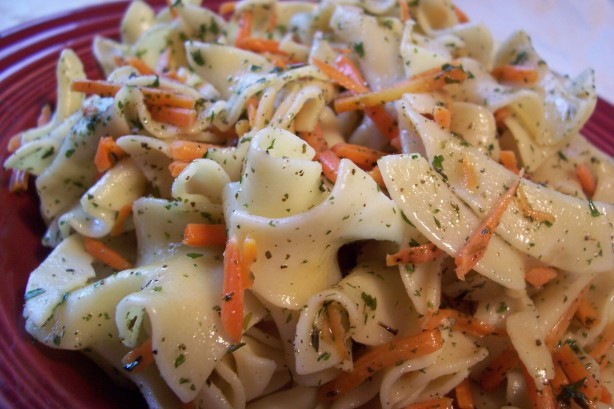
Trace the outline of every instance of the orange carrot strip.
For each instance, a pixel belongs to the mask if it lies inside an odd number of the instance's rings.
[[[412,17],[410,11],[409,4],[408,6],[407,0],[399,0],[400,16],[400,18],[401,22],[405,23],[407,21],[412,20]]]
[[[554,372],[554,376],[550,381],[554,393],[558,395],[564,386],[569,385],[569,379],[563,370],[563,369],[559,362],[553,359]]]
[[[154,362],[154,357],[152,349],[152,339],[148,338],[145,342],[128,352],[121,360],[124,370],[133,373],[138,373],[142,372]]]
[[[387,153],[368,148],[364,146],[346,143],[336,143],[331,149],[338,157],[350,159],[350,160],[363,169],[368,170],[372,169],[377,163],[378,159],[385,155]]]
[[[351,371],[342,373],[336,378],[320,387],[319,392],[319,397],[322,402],[330,402],[346,394],[357,387],[376,372],[405,360],[407,360],[426,355],[441,348],[443,341],[439,330],[433,330],[431,331],[423,331],[419,334],[402,338],[396,339],[385,344],[374,347],[356,360]]]
[[[435,398],[419,402],[414,403],[407,406],[403,409],[454,409],[453,400],[447,397],[441,397],[439,398]]]
[[[505,119],[512,115],[512,112],[508,106],[500,108],[494,112],[495,123],[496,123],[498,129],[503,129],[505,126],[505,122],[504,124]]]
[[[455,394],[457,405],[459,409],[473,409],[475,406],[469,378],[466,378],[460,383],[455,387]]]
[[[133,267],[131,263],[118,253],[100,241],[89,237],[83,237],[84,246],[86,251],[97,260],[105,264],[118,271],[125,270]]]
[[[601,396],[601,387],[595,377],[587,369],[585,365],[578,356],[572,349],[569,344],[564,344],[553,352],[553,359],[558,362],[569,379],[570,383],[575,383],[583,380],[583,381],[579,389],[590,401],[598,401]]]
[[[559,319],[549,331],[545,339],[546,344],[551,351],[555,349],[561,338],[567,330],[579,306],[581,300],[585,295],[588,290],[588,286],[582,290],[582,291],[577,298],[572,301],[565,312],[559,317]]]
[[[529,373],[525,367],[521,364],[528,394],[532,409],[558,409],[558,405],[555,398],[551,385],[549,384],[542,385],[542,391],[538,390],[533,377]]]
[[[469,22],[469,19],[467,15],[460,9],[455,5],[453,5],[453,8],[456,15],[459,21],[460,24]]]
[[[125,223],[128,218],[132,213],[132,204],[129,204],[122,206],[118,212],[115,222],[110,232],[110,236],[118,236],[123,232]]]
[[[340,162],[340,158],[329,148],[324,136],[320,125],[318,124],[313,132],[302,132],[301,136],[316,152],[314,159],[320,162],[322,166],[322,172],[327,179],[334,183],[336,180],[337,172]]]
[[[452,327],[456,330],[472,334],[477,336],[481,336],[493,334],[498,334],[502,332],[492,325],[482,322],[474,317],[449,308],[442,308],[425,318],[422,324],[422,328],[425,330],[432,330],[442,325],[445,320],[451,321]]]
[[[191,96],[180,94],[174,91],[148,87],[138,87],[143,94],[147,105],[151,105],[167,107],[174,107],[188,109],[194,108],[195,104],[195,99]],[[100,80],[73,80],[71,87],[71,91],[82,92],[88,94],[94,94],[106,97],[112,97],[118,92],[122,85]]]
[[[251,129],[255,125],[256,117],[256,115],[259,103],[259,99],[257,97],[253,96],[254,97],[249,98],[246,104],[247,114],[250,127]]]
[[[446,108],[441,106],[437,106],[433,111],[433,119],[437,124],[446,129],[450,130],[452,116],[450,110]]]
[[[601,390],[602,392],[599,401],[604,403],[610,406],[611,408],[612,404],[612,396],[608,388],[604,385],[602,385]]]
[[[142,60],[138,58],[134,57],[128,57],[124,60],[127,65],[129,65],[137,70],[142,75],[156,75],[156,72],[151,68]]]
[[[222,3],[219,8],[219,14],[224,15],[230,14],[234,12],[235,10],[237,1],[228,1]]]
[[[9,140],[7,150],[10,154],[11,153],[17,150],[21,145],[21,141],[22,133],[20,133],[13,135]]]
[[[236,46],[240,48],[258,53],[262,53],[266,52],[283,55],[288,55],[285,51],[281,50],[279,41],[275,40],[259,38],[252,37],[248,37],[237,41]]]
[[[243,282],[244,288],[252,288],[254,279],[250,269],[252,264],[257,260],[257,247],[256,240],[248,234],[244,240],[242,244],[241,254],[242,268],[242,272]]]
[[[509,65],[496,66],[491,72],[492,76],[500,82],[505,82],[519,85],[526,84],[532,84],[536,82],[539,76],[538,71],[534,68],[516,65]]]
[[[334,102],[335,111],[338,113],[380,105],[384,103],[398,100],[406,93],[417,93],[430,92],[438,90],[449,84],[461,82],[468,78],[467,72],[459,65],[446,64],[441,67],[432,69],[415,76],[408,80],[395,85],[391,88],[383,89],[379,91],[338,98]]]
[[[598,340],[591,349],[590,354],[600,365],[607,360],[607,354],[614,343],[614,322],[609,322],[611,323],[607,324],[601,333]]]
[[[194,247],[217,246],[224,246],[227,240],[226,225],[224,224],[214,224],[190,223],[186,225],[184,231],[183,244]]]
[[[432,243],[427,243],[419,246],[409,247],[402,249],[398,253],[386,255],[386,265],[391,266],[410,263],[415,264],[425,263],[426,262],[431,261],[437,257],[443,252]]]
[[[579,181],[583,191],[588,198],[591,198],[594,194],[597,186],[597,182],[596,178],[586,164],[578,164],[575,168],[575,174]]]
[[[546,212],[535,210],[528,201],[526,195],[522,186],[521,185],[517,191],[517,204],[524,216],[528,217],[537,222],[543,222],[554,223],[555,219],[554,215]]]
[[[500,163],[507,169],[516,174],[520,173],[518,168],[516,156],[514,152],[510,150],[500,150]]]
[[[167,123],[181,128],[190,127],[195,123],[197,115],[196,111],[193,109],[189,109],[173,107],[159,106],[148,105],[148,109],[153,119],[159,122]]]
[[[241,261],[239,246],[235,237],[231,237],[228,241],[224,253],[224,270],[223,293],[223,299],[221,307],[221,315],[222,325],[224,330],[232,342],[237,343],[241,340],[243,324],[244,304],[244,292]]]
[[[41,126],[45,125],[50,122],[52,113],[51,111],[51,107],[49,104],[45,104],[42,108],[40,113],[37,119],[37,126]]]
[[[170,173],[173,178],[176,178],[185,168],[189,163],[190,162],[178,161],[174,161],[169,164],[168,168]]]
[[[273,9],[274,10],[269,10],[268,18],[266,28],[266,32],[270,34],[272,34],[274,31],[277,25],[277,14],[275,10]]]
[[[121,148],[117,144],[113,138],[113,137],[100,137],[94,160],[95,165],[99,173],[103,173],[112,167],[121,159],[126,156],[126,152]]]
[[[239,47],[240,43],[251,36],[253,21],[253,15],[251,11],[243,11],[239,17],[238,26],[238,30],[235,42],[235,46]]]
[[[587,328],[592,328],[599,323],[599,316],[597,312],[590,302],[584,296],[580,301],[578,308],[575,315],[583,325]]]
[[[552,280],[557,277],[557,272],[554,268],[541,266],[542,267],[535,267],[525,272],[525,280],[534,287],[540,287],[544,285]]]
[[[462,280],[465,276],[480,260],[486,251],[490,239],[502,216],[513,197],[516,191],[525,170],[523,170],[504,194],[492,208],[485,219],[470,237],[455,258],[456,270],[457,277]]]
[[[29,179],[29,173],[26,171],[18,169],[11,169],[11,172],[9,182],[9,191],[12,193],[27,191],[28,187]]]
[[[364,93],[369,91],[368,87],[361,81],[360,82],[350,76],[347,72],[342,72],[340,69],[314,57],[311,62],[321,71],[332,80],[347,89],[356,93]],[[347,61],[351,61],[349,58],[345,57]],[[348,66],[346,61],[345,66]]]
[[[209,148],[218,148],[221,146],[206,143],[192,142],[194,141],[177,140],[170,143],[169,151],[171,158],[176,161],[190,162],[194,160],[203,158],[207,152]]]
[[[478,180],[477,175],[475,169],[469,159],[469,158],[465,157],[459,164],[461,168],[462,180],[463,185],[470,191],[474,191],[478,185]]]
[[[369,174],[377,184],[382,190],[386,188],[384,180],[380,170],[378,166],[373,167],[370,171],[368,171]]]
[[[511,347],[509,347],[504,350],[496,357],[490,363],[481,373],[478,379],[478,382],[484,391],[493,391],[505,380],[508,372],[517,367],[520,363],[518,355],[515,349]]]

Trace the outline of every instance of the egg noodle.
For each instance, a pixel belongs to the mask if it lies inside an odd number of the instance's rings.
[[[537,55],[526,32],[519,31],[496,47],[487,26],[470,20],[448,0],[324,0],[320,2],[249,0],[222,4],[218,15],[195,0],[178,0],[157,13],[141,1],[131,3],[121,23],[121,42],[97,36],[92,49],[107,79],[86,79],[81,61],[72,50],[63,50],[57,68],[57,101],[54,111],[44,110],[38,126],[11,138],[6,168],[12,169],[11,190],[26,189],[29,174],[35,177],[42,215],[48,227],[43,240],[53,251],[29,277],[23,312],[28,333],[49,347],[84,352],[100,365],[135,382],[151,408],[499,408],[610,407],[614,390],[614,206],[614,160],[591,146],[579,133],[597,104],[592,70],[587,70],[574,79],[557,74]]]

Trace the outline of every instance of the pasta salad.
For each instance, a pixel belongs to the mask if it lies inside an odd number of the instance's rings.
[[[57,100],[54,109],[44,108],[37,126],[11,138],[5,167],[12,169],[11,190],[24,190],[33,176],[47,230],[42,240],[52,252],[30,275],[23,300],[27,333],[51,348],[82,351],[106,369],[134,382],[151,408],[392,408],[611,408],[614,389],[614,160],[590,145],[580,133],[597,101],[592,69],[572,78],[556,73],[537,54],[523,30],[496,46],[486,25],[471,20],[448,0],[323,0],[319,2],[251,0],[224,3],[214,12],[195,0],[177,0],[158,11],[138,0],[129,5],[120,26],[121,40],[96,37],[92,47],[106,79],[87,79],[77,54],[64,49],[57,64]]]

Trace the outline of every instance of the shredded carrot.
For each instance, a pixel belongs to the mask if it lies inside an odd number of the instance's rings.
[[[580,301],[575,315],[583,326],[587,328],[592,328],[599,324],[599,316],[597,312],[593,306],[587,298],[583,297]]]
[[[442,66],[426,71],[396,85],[391,88],[383,89],[379,91],[337,98],[334,102],[335,111],[338,113],[380,105],[384,103],[398,100],[406,93],[418,93],[431,92],[442,89],[445,85],[460,83],[467,79],[468,75],[461,65],[445,64]]]
[[[257,244],[255,239],[251,236],[247,235],[244,240],[242,244],[241,254],[242,272],[243,282],[244,288],[252,288],[254,279],[250,269],[252,264],[257,261]]]
[[[570,346],[571,345],[565,343],[553,352],[553,359],[558,362],[569,379],[570,383],[576,383],[582,381],[581,385],[579,389],[590,401],[598,401],[601,396],[601,387],[593,374],[589,372],[584,364]]]
[[[343,313],[340,306],[336,301],[327,306],[325,316],[321,323],[321,330],[323,337],[329,341],[334,343],[336,349],[343,359],[348,359],[350,356],[345,341],[347,332],[343,324]]]
[[[521,363],[515,348],[509,347],[502,351],[499,355],[492,360],[489,364],[481,373],[478,379],[478,382],[482,389],[486,391],[493,391],[500,385],[501,385],[506,378],[508,372],[515,368]]]
[[[237,47],[258,53],[262,53],[267,52],[275,54],[286,55],[287,53],[280,49],[280,45],[279,41],[275,40],[259,38],[252,37],[248,37],[237,41],[236,45]]]
[[[319,59],[314,57],[311,60],[313,64],[329,78],[343,87],[356,93],[364,93],[369,91],[368,87],[362,82],[357,81],[349,75],[338,68]],[[348,57],[343,57],[350,61]]]
[[[16,150],[20,148],[21,144],[22,133],[19,133],[14,135],[10,138],[8,143],[7,150],[10,153],[15,152]]]
[[[148,105],[149,112],[154,120],[170,124],[182,128],[190,127],[195,123],[197,115],[196,111],[193,109],[180,108],[174,107],[158,106]]]
[[[433,120],[439,125],[443,128],[449,130],[451,126],[452,115],[450,110],[444,107],[440,106],[436,106],[433,111]]]
[[[467,15],[460,9],[455,5],[453,5],[453,9],[460,24],[469,22],[469,19]]]
[[[538,81],[539,76],[538,71],[534,68],[516,65],[509,65],[496,66],[491,72],[492,76],[500,82],[504,82],[521,85],[524,84],[532,84]]]
[[[272,34],[274,31],[277,25],[277,13],[274,7],[271,11],[270,9],[268,13],[268,18],[266,27],[266,31],[267,33]]]
[[[514,152],[510,150],[500,150],[500,163],[507,169],[516,174],[520,173],[519,172],[516,156]]]
[[[253,13],[250,11],[243,11],[239,17],[238,24],[238,30],[235,42],[236,47],[240,47],[240,45],[245,39],[250,38],[252,32],[253,18]]]
[[[419,402],[413,403],[403,408],[405,409],[454,409],[453,400],[447,397],[438,397],[440,398],[435,398]]]
[[[11,172],[9,182],[9,191],[12,193],[22,192],[28,190],[29,177],[29,173],[26,171],[18,169],[11,169]]]
[[[400,19],[402,23],[404,23],[410,20],[412,20],[412,18],[409,6],[407,2],[407,0],[399,0],[400,15]]]
[[[502,129],[505,128],[505,122],[504,124],[505,119],[511,116],[512,112],[510,108],[506,106],[496,110],[494,113],[495,122],[498,129]]]
[[[51,111],[51,107],[49,104],[45,104],[42,108],[40,113],[37,119],[37,126],[41,126],[45,125],[50,122],[52,113]]]
[[[194,247],[217,246],[225,246],[227,239],[226,228],[226,224],[213,224],[191,223],[186,225],[184,231],[183,244]]]
[[[551,281],[557,277],[557,273],[556,269],[549,267],[541,266],[539,267],[535,267],[525,272],[525,280],[534,287],[540,287]]]
[[[149,338],[138,346],[127,353],[121,360],[123,367],[127,372],[136,373],[142,372],[154,362],[154,355],[152,349],[152,339]]]
[[[173,178],[176,178],[185,168],[190,163],[188,162],[180,161],[176,160],[176,161],[171,162],[168,167],[170,173]]]
[[[368,173],[382,190],[386,189],[385,183],[383,179],[383,177],[380,170],[378,166],[374,166]]]
[[[333,145],[331,149],[338,157],[349,159],[362,169],[369,170],[373,168],[381,157],[386,155],[387,153],[368,148],[364,146],[346,143],[338,143]]]
[[[464,380],[455,387],[455,394],[457,405],[459,409],[474,409],[475,405],[471,388],[471,384],[469,378],[465,378]]]
[[[577,298],[572,301],[564,313],[560,316],[558,320],[546,335],[545,342],[548,347],[551,351],[555,349],[560,340],[567,330],[580,304],[580,302],[588,290],[588,286],[583,289]]]
[[[485,335],[500,334],[502,331],[491,325],[479,320],[472,316],[450,308],[443,308],[436,311],[423,319],[422,326],[423,330],[432,330],[444,324],[445,321],[450,322],[452,327],[456,330],[463,332],[472,334],[480,337]]]
[[[173,91],[149,87],[137,87],[143,94],[145,98],[145,103],[149,105],[165,107],[172,107],[188,109],[193,109],[195,105],[195,99],[190,96],[178,93]],[[106,97],[113,97],[123,85],[101,80],[73,80],[71,87],[71,91],[82,92],[88,94],[94,94]]]
[[[243,325],[244,303],[244,290],[242,272],[241,260],[238,242],[234,236],[228,239],[224,253],[224,267],[223,298],[221,308],[221,319],[224,330],[232,342],[238,343],[241,339]]]
[[[469,238],[465,244],[460,250],[455,258],[456,270],[457,277],[462,280],[465,276],[479,261],[485,253],[489,242],[495,229],[513,197],[524,173],[523,169],[512,184],[499,200],[492,208],[485,219]]]
[[[592,198],[596,190],[597,184],[596,178],[586,164],[578,164],[575,168],[575,172],[576,176],[579,181],[583,191],[588,198]]]
[[[322,402],[330,402],[346,394],[357,387],[376,372],[402,361],[411,359],[431,353],[441,348],[443,343],[440,330],[433,330],[431,331],[423,331],[419,334],[397,339],[374,347],[356,360],[351,371],[342,373],[336,378],[320,387],[319,392],[319,397]]]
[[[608,388],[604,385],[603,384],[601,388],[602,394],[601,392],[600,402],[602,402],[612,407],[612,396]]]
[[[533,221],[540,222],[554,223],[555,219],[554,215],[546,212],[535,210],[528,201],[526,195],[522,186],[520,186],[517,191],[517,203],[519,208],[524,216],[531,218]]]
[[[170,156],[173,160],[177,161],[190,162],[194,160],[203,158],[207,152],[209,148],[219,148],[218,145],[181,140],[177,140],[170,143],[169,150]]]
[[[126,156],[126,152],[118,146],[113,137],[109,136],[100,138],[94,160],[95,165],[99,173],[103,173],[112,167],[121,159]]]
[[[222,15],[227,15],[233,13],[234,13],[236,6],[237,1],[226,1],[221,4],[219,8],[219,14]]]
[[[423,263],[434,260],[437,257],[443,252],[432,243],[427,243],[419,246],[407,247],[394,254],[386,256],[386,265],[391,266],[410,263],[417,264]]]
[[[337,172],[340,162],[340,158],[329,148],[322,131],[320,124],[317,125],[313,132],[302,132],[301,136],[316,152],[314,159],[321,163],[324,176],[329,180],[334,183],[337,177]]]
[[[538,390],[537,386],[533,377],[529,373],[525,367],[521,362],[522,371],[532,409],[558,409],[558,405],[555,398],[551,385],[549,384],[542,385],[542,389]]]
[[[462,183],[465,188],[472,192],[476,190],[478,186],[478,180],[477,175],[475,169],[472,164],[468,157],[464,157],[459,163],[460,168],[461,166]]]
[[[601,333],[597,342],[593,346],[589,354],[602,366],[607,360],[607,354],[614,343],[614,322],[609,322],[611,323],[607,324]]]
[[[128,218],[132,213],[132,204],[128,204],[121,207],[117,214],[115,222],[110,232],[110,236],[117,236],[121,234],[124,230],[124,226]]]
[[[156,72],[151,68],[142,60],[140,58],[132,57],[128,57],[123,60],[123,64],[128,65],[134,68],[142,75],[156,75]]]
[[[83,236],[83,240],[84,246],[86,251],[97,260],[105,264],[118,271],[125,270],[133,267],[131,263],[118,253],[100,241],[95,239]]]
[[[554,393],[557,394],[561,391],[563,387],[569,384],[569,379],[563,370],[563,369],[559,362],[553,359],[554,374],[553,378],[550,380],[550,384],[552,387]]]
[[[246,101],[246,107],[248,119],[250,127],[251,128],[253,128],[255,124],[256,120],[256,116],[259,103],[259,99],[257,97],[253,96]]]

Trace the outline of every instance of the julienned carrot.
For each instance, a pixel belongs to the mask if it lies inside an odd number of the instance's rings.
[[[149,338],[143,343],[127,353],[121,360],[124,370],[133,373],[143,372],[150,365],[154,362],[154,357],[152,349],[152,339]]]
[[[508,189],[499,200],[492,208],[482,223],[474,232],[460,250],[455,258],[456,270],[456,274],[459,279],[464,280],[465,275],[476,265],[483,256],[486,251],[490,239],[502,216],[513,197],[519,185],[521,179],[524,173],[524,168]]]
[[[442,325],[447,320],[453,328],[459,331],[472,334],[476,336],[481,336],[501,333],[502,331],[491,325],[483,322],[470,315],[465,314],[456,310],[448,308],[443,308],[436,311],[429,316],[425,317],[422,323],[422,328],[426,330],[432,330],[437,328]]]
[[[171,162],[168,167],[170,173],[173,178],[175,178],[186,168],[189,163],[190,162],[179,161],[175,161]]]
[[[343,324],[343,313],[341,307],[337,302],[332,302],[326,308],[326,313],[321,323],[321,330],[323,337],[334,344],[337,351],[344,359],[348,359],[350,356],[345,342],[347,331]]]
[[[221,4],[219,8],[219,14],[222,15],[226,15],[230,14],[234,12],[236,7],[236,1],[226,1]]]
[[[126,156],[126,152],[117,145],[113,137],[100,137],[94,160],[95,165],[99,173],[103,173],[112,167],[121,159]]]
[[[240,40],[237,40],[236,45],[237,47],[258,53],[262,53],[267,52],[275,54],[286,55],[287,53],[280,49],[280,45],[279,41],[275,40],[259,38],[252,37],[248,37]]]
[[[437,257],[443,252],[432,243],[428,243],[422,245],[411,247],[407,247],[394,254],[390,254],[386,256],[386,265],[391,266],[410,263],[415,264],[423,263],[434,260]]]
[[[469,19],[467,15],[460,9],[455,5],[453,5],[453,8],[459,22],[460,24],[469,22]]]
[[[449,84],[459,83],[467,79],[469,75],[461,65],[445,64],[443,66],[426,71],[396,85],[391,88],[383,89],[379,91],[338,98],[334,102],[334,106],[337,113],[345,112],[368,107],[380,105],[384,103],[399,100],[405,93],[419,93],[430,92],[438,90]]]
[[[501,385],[506,378],[508,372],[515,368],[521,363],[515,348],[509,347],[502,351],[499,355],[492,360],[489,364],[481,373],[478,379],[478,382],[484,391],[491,391],[496,389],[500,385]]]
[[[433,111],[433,120],[444,129],[450,129],[451,125],[452,116],[451,111],[447,108],[440,106],[436,106]]]
[[[589,288],[587,285],[580,293],[570,304],[547,334],[545,339],[545,343],[551,351],[556,348],[560,340],[567,330],[579,306],[581,300],[585,295]]]
[[[497,126],[498,129],[503,129],[505,126],[505,122],[504,124],[505,119],[512,115],[512,111],[509,107],[505,106],[496,110],[494,113],[495,122]]]
[[[579,181],[583,191],[588,198],[592,198],[596,190],[597,185],[597,181],[594,175],[591,171],[586,164],[578,164],[575,168],[575,172],[576,176]]]
[[[386,155],[387,153],[368,148],[364,146],[346,143],[338,143],[333,145],[331,149],[338,157],[349,159],[362,169],[369,170],[373,168],[381,157]]]
[[[41,109],[41,111],[37,119],[37,126],[41,126],[45,125],[50,122],[51,118],[52,110],[51,112],[51,107],[49,104],[45,104]]]
[[[572,349],[569,344],[564,344],[553,352],[553,359],[558,362],[569,379],[570,383],[574,383],[581,382],[579,390],[590,400],[595,402],[600,400],[601,396],[601,386],[595,377],[587,369],[585,365],[578,356]]]
[[[11,172],[9,182],[9,191],[13,193],[27,191],[28,187],[29,177],[29,173],[26,171],[18,169],[11,169]]]
[[[508,65],[506,64],[495,67],[491,72],[492,76],[500,82],[505,82],[519,85],[526,84],[532,84],[538,81],[539,75],[537,69],[529,67],[517,65]]]
[[[558,404],[555,398],[551,385],[547,383],[541,386],[541,390],[539,390],[533,378],[525,367],[521,362],[522,371],[532,409],[558,409]]]
[[[256,120],[256,116],[259,103],[259,99],[255,96],[250,97],[246,103],[246,105],[247,115],[250,127],[254,127]]]
[[[343,372],[336,378],[320,387],[319,392],[319,397],[322,402],[330,402],[346,394],[357,387],[363,382],[374,374],[374,373],[403,361],[426,355],[441,348],[443,344],[441,334],[439,330],[432,330],[430,331],[423,331],[419,334],[397,339],[381,345],[376,346],[357,359],[354,363],[353,369],[349,372]]]
[[[97,260],[105,264],[118,271],[125,270],[133,267],[131,263],[118,253],[100,241],[89,237],[83,237],[84,249]]]
[[[238,30],[235,42],[235,44],[238,48],[241,42],[250,37],[252,32],[253,18],[253,13],[250,11],[243,11],[239,17],[238,24]]]
[[[471,384],[469,378],[466,378],[460,383],[455,387],[455,392],[456,402],[459,409],[474,409],[475,405],[471,388]]]
[[[553,391],[557,396],[564,387],[569,384],[569,379],[563,370],[559,362],[553,359],[554,375],[550,382],[551,387],[552,386]]]
[[[476,172],[474,167],[468,157],[464,157],[460,163],[462,179],[463,186],[470,191],[474,191],[478,186],[478,180]]]
[[[227,241],[224,253],[224,269],[223,296],[221,308],[221,315],[222,325],[224,330],[232,342],[239,343],[241,339],[243,326],[244,304],[244,291],[240,251],[236,237],[232,237]]]
[[[207,152],[209,148],[219,148],[219,146],[206,143],[193,142],[193,141],[178,140],[171,142],[169,149],[171,158],[176,161],[190,162],[194,160],[203,158]]]
[[[446,397],[438,397],[440,398],[435,398],[419,402],[414,403],[404,407],[404,409],[454,409],[453,399]]]
[[[614,343],[614,322],[609,322],[611,323],[607,324],[601,333],[597,342],[595,343],[590,351],[590,355],[601,365],[605,362],[607,362],[607,354]]]
[[[274,9],[269,10],[268,14],[268,18],[266,26],[266,32],[271,35],[274,31],[277,25],[277,13],[274,7],[272,8]]]
[[[118,211],[116,219],[109,236],[118,236],[123,232],[125,224],[128,218],[132,213],[132,204],[127,204]]]
[[[175,92],[175,91],[149,87],[136,87],[144,94],[146,105],[151,105],[167,107],[172,107],[188,109],[193,109],[195,105],[195,100],[193,97]],[[71,91],[82,92],[88,94],[94,94],[106,97],[113,97],[123,85],[101,80],[73,80],[71,87]]]
[[[386,188],[384,180],[380,170],[378,166],[373,167],[370,171],[368,171],[369,174],[377,184],[378,185],[380,189],[384,190]]]
[[[352,78],[346,73],[342,72],[340,69],[321,60],[314,57],[311,60],[314,65],[328,77],[332,80],[348,90],[352,91],[356,93],[364,93],[369,91],[368,87],[363,83],[359,82]]]
[[[190,109],[164,106],[148,105],[148,109],[153,119],[157,121],[167,123],[182,128],[190,127],[195,123],[197,115],[196,111],[194,109]]]
[[[174,19],[178,17],[178,13],[175,7],[175,2],[172,0],[166,0],[167,5],[172,18]]]
[[[554,223],[556,219],[552,214],[546,212],[535,210],[528,201],[526,195],[522,186],[520,186],[517,191],[517,204],[523,215],[530,218],[536,222],[541,222]]]
[[[322,172],[327,179],[334,183],[336,180],[337,172],[340,162],[340,158],[329,148],[322,131],[320,124],[317,125],[313,132],[302,132],[301,136],[316,152],[314,159],[318,161],[322,166]]]
[[[500,163],[506,168],[516,174],[520,173],[519,172],[516,156],[514,152],[510,150],[500,150]]]
[[[7,148],[7,151],[10,153],[14,152],[18,149],[20,148],[21,144],[22,133],[18,133],[10,137]]]
[[[190,223],[185,226],[183,238],[183,243],[188,246],[196,247],[213,246],[224,246],[227,240],[226,225],[224,224],[214,224]]]
[[[583,297],[580,301],[575,315],[583,326],[587,328],[592,328],[599,323],[599,316],[597,312],[593,306],[587,298]]]
[[[412,16],[411,15],[409,5],[406,0],[399,0],[400,16],[400,18],[401,22],[405,23],[407,21],[412,20]]]
[[[534,287],[540,287],[551,281],[557,277],[557,272],[555,268],[549,267],[541,266],[532,268],[525,272],[525,280]]]
[[[134,57],[130,57],[122,58],[118,56],[114,57],[114,61],[117,66],[123,66],[127,65],[132,67],[136,69],[141,75],[156,75],[156,72],[151,68],[142,60],[138,58]]]

